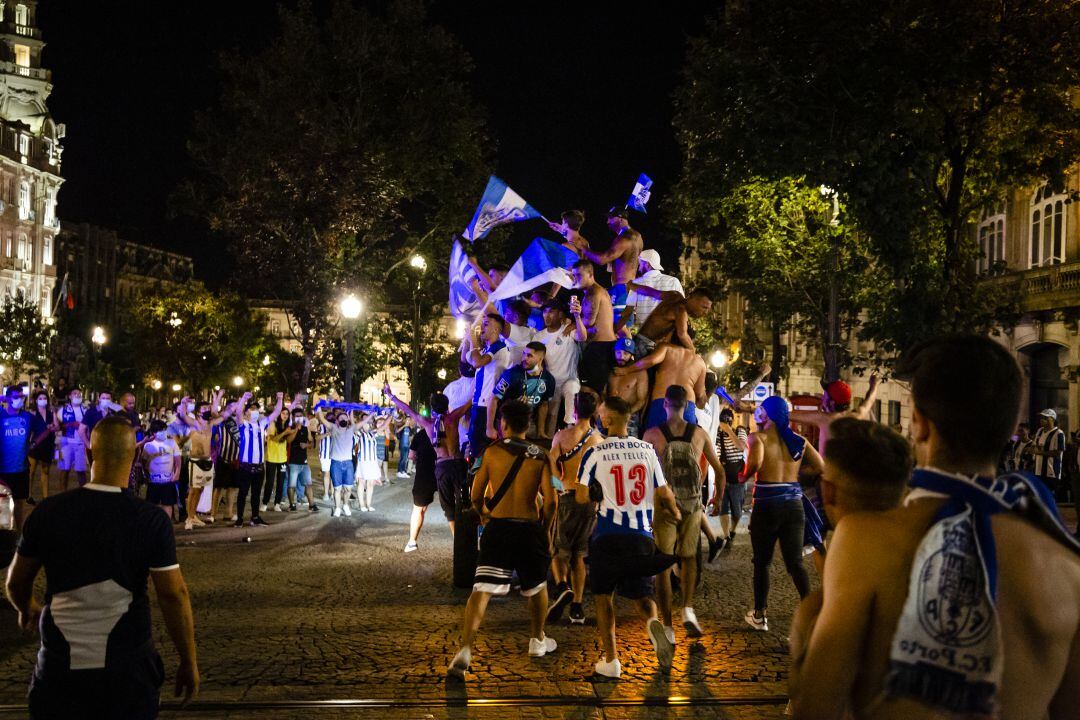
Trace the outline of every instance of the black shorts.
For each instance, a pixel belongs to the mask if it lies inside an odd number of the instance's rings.
[[[522,589],[521,594],[528,598],[546,588],[547,575],[551,557],[549,551],[549,539],[544,527],[537,521],[505,519],[490,519],[484,529],[481,537],[473,590],[498,595],[506,595],[510,589],[512,575],[516,572]]]
[[[573,490],[559,495],[558,502],[557,527],[555,545],[559,557],[568,559],[575,556],[587,557],[589,539],[595,526],[596,518],[596,510],[592,503],[577,503]]]
[[[239,487],[236,478],[236,470],[232,464],[218,459],[215,463],[214,489],[235,489]]]
[[[441,459],[436,462],[435,469],[435,479],[441,507],[447,520],[453,520],[456,507],[465,505],[469,494],[468,481],[468,466],[464,459]]]
[[[614,365],[614,351],[615,341],[594,341],[587,344],[582,351],[579,360],[578,372],[581,385],[595,391],[602,399],[606,387],[609,375]]]
[[[433,468],[430,472],[422,472],[417,468],[412,488],[412,497],[413,505],[419,507],[426,507],[433,502],[436,492],[436,481]]]
[[[650,597],[653,592],[653,577],[678,562],[676,556],[664,555],[659,552],[651,536],[635,533],[611,534],[592,538],[589,545],[589,572],[590,590],[595,595],[610,595],[617,592],[621,596],[628,599],[640,599]]]
[[[13,499],[16,500],[26,500],[29,496],[30,482],[29,469],[24,471],[13,473],[0,473],[0,484],[7,486]]]
[[[179,496],[177,483],[173,482],[156,483],[152,482],[147,485],[147,491],[146,500],[153,504],[168,506],[178,504]]]
[[[34,720],[150,720],[159,716],[160,691],[165,675],[162,660],[153,650],[137,652],[129,658],[118,661],[114,668],[58,672],[48,678],[39,677],[36,673],[32,676],[28,698],[29,704],[29,717]]]

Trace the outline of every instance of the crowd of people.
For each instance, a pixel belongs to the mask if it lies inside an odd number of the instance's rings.
[[[147,634],[146,573],[172,602],[165,616],[185,666],[180,679],[189,692],[199,684],[189,610],[176,563],[173,522],[190,531],[216,521],[263,526],[266,510],[318,512],[320,499],[336,518],[375,510],[375,486],[411,476],[413,506],[405,554],[418,552],[427,508],[437,499],[455,539],[454,572],[471,590],[449,676],[466,678],[489,599],[517,588],[527,601],[528,656],[541,657],[559,648],[547,631],[568,612],[570,626],[586,624],[586,595],[591,595],[601,650],[594,673],[614,680],[622,675],[615,620],[616,594],[637,605],[661,669],[671,670],[679,637],[698,638],[707,630],[694,607],[703,567],[729,548],[749,505],[754,597],[744,621],[753,631],[769,632],[769,573],[776,547],[802,601],[792,623],[792,711],[796,717],[937,717],[936,712],[1025,717],[1066,717],[1080,697],[1080,544],[1055,509],[1066,442],[1050,410],[1036,439],[1016,430],[1021,390],[1020,371],[1007,352],[986,337],[935,338],[900,358],[897,375],[910,383],[914,409],[906,437],[868,418],[878,381],[858,406],[843,381],[825,383],[817,411],[795,410],[780,396],[755,405],[743,399],[757,378],[728,393],[695,347],[690,319],[705,317],[713,302],[707,289],[685,290],[630,226],[625,209],[612,207],[607,220],[613,237],[608,250],[597,253],[581,234],[584,214],[570,210],[553,227],[576,254],[572,290],[553,284],[510,299],[490,300],[508,271],[498,266],[485,270],[473,288],[483,307],[460,347],[459,376],[429,398],[426,412],[384,388],[388,408],[368,413],[337,402],[308,407],[305,397],[277,394],[265,407],[246,393],[229,403],[218,392],[206,400],[180,399],[167,417],[138,415],[132,398],[98,391],[94,407],[83,408],[81,390],[72,387],[61,405],[36,395],[29,413],[19,386],[7,390],[0,482],[11,490],[23,536],[8,581],[9,596],[26,625],[41,611],[31,593],[35,573],[57,561],[76,492],[43,499],[32,513],[26,505],[31,478],[47,477],[54,456],[63,480],[94,491],[104,484],[148,502],[109,506],[146,533],[145,550],[105,574],[138,599],[137,632]],[[44,689],[84,667],[105,670],[105,649],[86,666],[56,649],[73,640],[57,617],[56,592],[80,592],[90,575],[75,575],[62,591],[51,579],[35,686]],[[821,587],[815,591],[804,557],[812,554]],[[600,286],[595,270],[611,267],[612,287]],[[400,446],[396,474],[388,468],[396,444]]]

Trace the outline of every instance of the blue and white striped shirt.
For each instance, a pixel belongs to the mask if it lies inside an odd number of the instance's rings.
[[[264,417],[260,417],[259,421],[239,423],[240,438],[239,447],[239,461],[243,464],[252,464],[256,465],[263,464],[265,460],[265,433],[270,421]]]
[[[378,462],[377,449],[377,443],[375,434],[365,430],[358,435],[357,450],[357,458],[358,462],[364,462],[369,461],[374,462]]]
[[[320,460],[331,461],[331,447],[330,428],[324,425],[320,425],[320,433],[325,435],[319,440],[319,454]]]

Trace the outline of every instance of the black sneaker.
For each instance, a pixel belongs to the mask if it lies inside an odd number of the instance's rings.
[[[573,599],[573,594],[567,583],[560,583],[556,588],[554,601],[550,604],[546,622],[551,623],[557,622],[561,617],[563,612],[567,606]]]
[[[309,511],[313,513],[318,512],[319,512],[319,508],[315,505],[313,504],[309,506]]]
[[[712,563],[721,550],[724,548],[727,543],[725,539],[721,537],[719,537],[714,540],[710,540],[709,543],[708,562]]]
[[[239,518],[234,522],[233,526],[236,527],[243,527],[245,521],[241,518]]]
[[[289,507],[289,512],[296,512],[298,507],[294,504],[290,504]]]
[[[255,516],[250,522],[250,525],[254,527],[255,526],[268,526],[269,524],[259,516]]]
[[[571,603],[569,614],[569,620],[571,625],[585,625],[585,614],[581,603]]]

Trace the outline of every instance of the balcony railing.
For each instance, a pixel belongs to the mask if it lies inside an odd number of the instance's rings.
[[[35,27],[27,25],[9,22],[4,22],[0,24],[0,33],[9,34],[13,34],[28,38],[41,39],[41,30]]]
[[[51,71],[43,68],[36,68],[20,65],[10,62],[0,62],[0,72],[4,72],[34,79],[47,81],[51,81]]]
[[[1026,312],[1044,311],[1080,305],[1080,262],[1034,268],[989,278],[985,282],[997,285],[1016,286],[1020,293],[1021,309]]]

